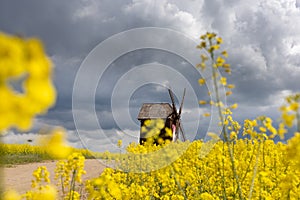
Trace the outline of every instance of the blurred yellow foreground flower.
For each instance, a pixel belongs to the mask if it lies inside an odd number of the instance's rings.
[[[53,131],[52,132],[52,133],[43,137],[41,137],[39,141],[39,145],[41,145],[49,155],[56,159],[62,159],[66,158],[71,154],[72,150],[72,148],[66,144],[65,139],[65,131],[62,129],[57,129]]]
[[[15,127],[21,130],[27,130],[31,128],[33,118],[38,114],[42,114],[46,112],[48,108],[55,104],[56,93],[51,80],[52,70],[52,64],[46,55],[42,43],[37,39],[24,39],[20,37],[8,35],[0,32],[0,99],[1,103],[0,112],[0,131]],[[21,90],[15,90],[13,85],[20,84],[21,86]]]

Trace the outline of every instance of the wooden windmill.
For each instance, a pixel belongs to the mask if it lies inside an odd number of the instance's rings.
[[[181,133],[183,141],[187,140],[186,139],[183,129],[181,121],[181,116],[183,105],[186,90],[184,89],[183,95],[179,110],[178,113],[175,104],[174,96],[172,90],[168,89],[172,104],[172,106],[168,103],[144,103],[141,108],[138,116],[138,120],[139,120],[141,124],[140,131],[140,144],[143,144],[147,139],[146,132],[145,132],[143,127],[144,127],[148,120],[163,120],[165,126],[161,128],[158,133],[159,137],[165,140],[177,141],[179,138],[179,132]],[[171,137],[166,131],[166,128],[167,128],[172,131]]]

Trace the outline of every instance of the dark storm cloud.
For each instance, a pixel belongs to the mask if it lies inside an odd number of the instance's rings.
[[[45,44],[50,55],[71,56],[86,55],[94,46],[105,38],[124,29],[125,29],[125,24],[119,24],[119,20],[113,20],[120,17],[117,16],[122,7],[121,2],[125,4],[125,1],[114,1],[113,4],[108,1],[87,1],[75,0],[71,2],[67,1],[61,1],[57,0],[49,1],[29,0],[27,1],[5,0],[0,2],[0,7],[1,11],[0,16],[0,24],[1,30],[15,34],[20,34],[29,37],[36,36],[42,39]]]
[[[238,120],[263,114],[268,114],[278,119],[277,107],[282,103],[280,99],[293,92],[299,91],[300,69],[300,27],[297,23],[300,19],[299,0],[287,0],[281,1],[275,0],[265,1],[259,0],[247,1],[231,0],[227,1],[211,0],[196,0],[190,1],[170,0],[155,1],[151,0],[101,0],[48,1],[30,0],[25,1],[3,0],[0,3],[0,30],[8,33],[19,34],[29,37],[36,36],[42,39],[49,55],[55,65],[54,79],[58,94],[57,102],[47,115],[38,117],[35,127],[41,127],[46,124],[63,126],[69,131],[69,141],[76,146],[79,142],[72,116],[72,94],[74,81],[78,70],[85,56],[99,43],[114,34],[137,27],[155,26],[174,29],[196,38],[207,31],[214,31],[224,38],[224,48],[228,49],[230,56],[228,60],[232,67],[233,73],[228,82],[235,84],[234,95],[227,99],[229,104],[236,102],[240,104],[240,109],[236,111],[235,116]],[[198,75],[188,67],[189,63],[178,56],[159,51],[148,50],[129,53],[117,59],[106,71],[106,76],[101,78],[96,93],[95,108],[101,127],[111,135],[118,133],[118,138],[122,137],[129,142],[131,137],[124,136],[120,133],[111,111],[111,95],[116,82],[130,69],[141,64],[152,63],[161,63],[180,70],[193,84],[199,99],[209,99],[206,89],[200,89],[197,85]],[[131,115],[134,120],[142,102],[168,101],[168,96],[161,86],[147,85],[136,89],[128,103]],[[105,148],[110,149],[111,140],[102,140],[103,136],[97,134],[95,126],[90,127],[88,123],[93,116],[91,110],[81,110],[82,118],[80,124],[85,125],[82,138],[97,150],[99,142]],[[185,124],[186,130],[193,123],[198,120],[199,116],[194,110],[199,108],[192,105],[187,97],[184,107],[185,111]],[[208,120],[201,118],[199,126],[201,135],[207,130]],[[126,126],[128,132],[132,131],[137,134],[138,123]],[[176,84],[172,87],[179,90],[177,98],[181,100],[182,85]],[[80,98],[84,105],[87,92],[83,89]],[[180,41],[174,41],[171,45],[184,48]],[[139,75],[142,81],[146,75],[155,77],[155,74]],[[89,77],[86,77],[86,88],[90,87]],[[199,113],[209,111],[209,107],[204,107]],[[123,108],[119,108],[119,113],[123,116],[124,112]],[[125,86],[120,97],[128,91]],[[110,54],[117,45],[105,53]],[[163,86],[168,86],[168,80]],[[119,103],[125,99],[119,98]],[[97,138],[97,143],[92,142]],[[123,41],[129,43],[133,41]]]

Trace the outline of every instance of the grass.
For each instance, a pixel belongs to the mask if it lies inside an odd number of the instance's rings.
[[[13,167],[14,165],[18,165],[32,163],[38,163],[46,161],[53,160],[51,157],[45,155],[33,154],[8,154],[10,155],[5,155],[2,157],[1,164],[5,167]]]
[[[25,144],[0,144],[0,162],[2,166],[7,167],[11,167],[15,165],[18,165],[32,163],[39,163],[41,162],[55,160],[51,155],[50,155],[43,149],[38,146],[31,145]],[[94,158],[93,153],[85,149],[77,149],[73,148],[72,152],[78,152],[82,154],[86,159],[92,159]],[[102,153],[99,153],[99,156],[97,153],[97,157],[102,157]]]

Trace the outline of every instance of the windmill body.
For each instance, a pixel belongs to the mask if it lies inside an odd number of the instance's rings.
[[[181,113],[183,105],[183,102],[185,94],[185,89],[179,111],[177,113],[174,100],[173,93],[169,88],[170,97],[172,101],[172,106],[168,103],[144,103],[141,108],[138,117],[139,122],[140,120],[140,137],[139,141],[141,145],[146,141],[149,136],[147,135],[147,131],[145,131],[145,127],[149,120],[158,120],[163,121],[164,125],[160,130],[156,130],[157,137],[164,140],[177,141],[179,138],[179,131],[181,132],[183,140],[186,140],[183,130],[180,117],[181,117]],[[154,143],[158,143],[155,138]],[[157,127],[153,127],[154,128],[158,129]]]

